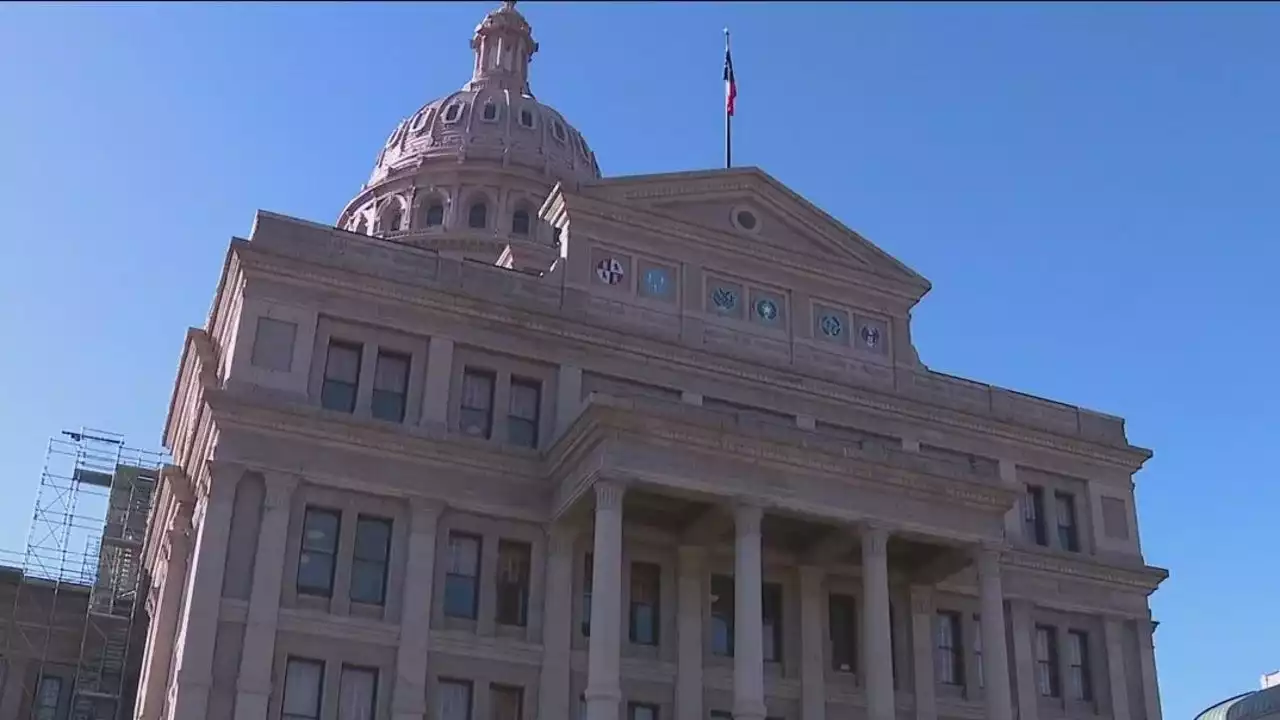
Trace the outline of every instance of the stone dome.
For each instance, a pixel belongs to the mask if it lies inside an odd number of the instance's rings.
[[[554,249],[558,243],[554,229],[537,219],[537,210],[558,181],[570,187],[601,176],[595,156],[584,137],[559,112],[535,99],[528,82],[530,62],[538,47],[529,24],[510,0],[486,15],[475,29],[471,44],[474,56],[472,77],[460,90],[427,103],[397,125],[378,155],[372,175],[340,215],[336,225],[349,231],[396,239],[436,250],[491,261],[509,245]]]
[[[1280,720],[1280,685],[1267,688],[1235,696],[1212,706],[1198,715],[1196,720]]]

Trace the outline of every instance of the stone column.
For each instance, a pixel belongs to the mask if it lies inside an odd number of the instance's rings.
[[[913,585],[910,589],[912,652],[913,661],[916,720],[937,720],[936,698],[936,682],[934,668],[934,643],[933,626],[935,614],[934,590],[931,586]]]
[[[190,505],[186,505],[172,520],[165,534],[165,546],[161,552],[167,553],[165,570],[160,589],[154,618],[148,631],[147,647],[138,687],[138,720],[159,720],[163,707],[176,638],[178,619],[190,551]],[[7,716],[0,712],[0,717]]]
[[[200,501],[203,507],[200,513],[185,596],[186,605],[179,621],[178,637],[182,643],[174,649],[177,656],[170,704],[171,718],[206,718],[209,694],[212,683],[213,656],[221,607],[222,591],[236,486],[243,472],[242,468],[224,463],[209,462],[210,479],[207,493]]]
[[[624,486],[608,481],[598,481],[595,486],[596,506],[593,550],[591,628],[588,650],[588,681],[585,693],[588,720],[618,720],[621,707],[620,667],[622,612],[622,543]]]
[[[538,718],[571,718],[571,674],[568,660],[571,652],[573,611],[573,547],[576,533],[573,528],[557,523],[548,532],[548,550],[545,573],[543,639],[544,655],[540,678]]]
[[[265,493],[254,563],[253,578],[236,687],[235,720],[265,720],[272,688],[272,670],[290,516],[292,494],[297,482],[293,476],[268,472],[264,477]]]
[[[1017,695],[1017,713],[1019,720],[1038,720],[1038,691],[1035,675],[1034,637],[1035,629],[1031,614],[1032,606],[1029,600],[1010,600],[1010,610],[1014,659],[1013,664]]]
[[[1136,621],[1138,632],[1138,642],[1139,658],[1143,689],[1143,703],[1145,714],[1145,720],[1162,720],[1162,713],[1160,701],[1154,652],[1154,623],[1146,618],[1141,618]]]
[[[824,623],[826,595],[823,591],[824,568],[812,566],[802,566],[799,570],[801,614],[801,646],[802,720],[825,720],[826,698],[825,678],[826,672]]]
[[[445,507],[443,503],[420,498],[410,500],[411,517],[407,551],[405,579],[402,589],[400,642],[397,650],[396,669],[392,699],[392,720],[422,720],[427,712],[425,687],[426,683],[430,628],[433,601],[436,547],[438,524]]]
[[[984,692],[988,720],[1013,720],[1010,690],[1010,678],[1005,625],[1004,602],[1000,570],[1000,552],[998,548],[985,546],[977,549],[977,557],[980,591],[983,672],[985,683]]]
[[[453,366],[454,341],[450,338],[433,335],[428,344],[426,379],[424,384],[421,414],[421,425],[427,428],[433,433],[443,434],[447,432],[450,388]]]
[[[862,671],[865,678],[868,720],[895,720],[895,706],[887,554],[888,530],[880,526],[868,525],[863,531],[861,540],[863,595],[862,610],[863,624],[863,656]]]
[[[675,720],[704,720],[703,641],[703,614],[707,597],[705,582],[705,549],[695,546],[681,546],[678,551],[677,622],[678,648]]]
[[[1123,648],[1124,618],[1107,615],[1104,619],[1104,635],[1109,683],[1111,712],[1113,720],[1130,720],[1130,714],[1127,677],[1125,667]]]
[[[766,714],[764,698],[763,635],[762,599],[763,595],[761,523],[764,511],[758,506],[743,503],[735,506],[735,569],[734,702],[733,715],[736,720],[763,720]]]

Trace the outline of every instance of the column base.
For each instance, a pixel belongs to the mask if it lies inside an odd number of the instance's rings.
[[[620,689],[610,689],[602,690],[588,688],[584,694],[586,705],[586,720],[619,720],[621,711],[622,695]]]
[[[415,687],[411,685],[405,688],[397,684],[391,710],[392,720],[424,720],[427,713],[427,706],[425,696],[425,688],[419,686]],[[402,681],[398,678],[397,683]]]

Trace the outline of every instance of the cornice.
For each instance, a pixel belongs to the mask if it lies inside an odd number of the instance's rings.
[[[310,287],[335,290],[372,299],[394,301],[419,310],[424,309],[444,315],[501,324],[518,333],[576,343],[583,357],[601,348],[652,363],[656,361],[694,376],[708,374],[805,394],[864,410],[876,411],[1077,456],[1135,471],[1151,456],[1149,451],[1131,446],[1117,447],[979,416],[905,397],[805,376],[793,370],[782,370],[666,343],[639,340],[633,336],[609,328],[584,324],[581,319],[538,312],[536,306],[525,308],[492,303],[440,283],[408,286],[391,279],[369,284],[366,276],[338,267],[322,265],[241,245],[235,251],[243,256],[243,272],[272,282],[291,281]]]
[[[1141,591],[1145,595],[1151,594],[1170,575],[1166,569],[1146,565],[1125,567],[1103,562],[1093,556],[1085,556],[1068,558],[1048,555],[1016,548],[1005,548],[1002,552],[1002,564],[1007,567],[1047,573],[1057,578],[1066,577],[1087,580]]]
[[[219,389],[206,395],[215,421],[219,426],[292,437],[297,439],[385,457],[389,456],[414,462],[459,467],[506,477],[517,477],[533,481],[542,475],[543,459],[535,453],[460,437],[439,438],[416,434],[413,426],[375,426],[372,422],[333,414],[316,407],[298,403],[262,402],[251,396]]]

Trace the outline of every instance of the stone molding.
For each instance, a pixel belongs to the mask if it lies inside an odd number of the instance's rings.
[[[257,248],[237,247],[233,249],[247,258],[251,274],[277,281],[292,279],[312,287],[327,287],[354,294],[380,297],[405,303],[418,309],[434,308],[439,312],[519,326],[528,332],[580,343],[585,348],[602,346],[629,354],[645,356],[675,365],[807,393],[872,410],[886,411],[912,419],[951,426],[1034,446],[1043,447],[1135,470],[1151,455],[1148,451],[1128,445],[1116,446],[1015,423],[996,417],[985,418],[965,411],[926,402],[922,399],[808,378],[797,384],[795,373],[687,348],[640,343],[623,333],[597,328],[583,328],[580,318],[537,313],[518,307],[495,308],[492,303],[460,303],[456,293],[435,283],[416,282],[414,292],[400,291],[393,282],[380,283],[375,287],[355,279],[313,264],[303,267],[281,255]],[[1063,404],[1062,408],[1079,413],[1107,416]],[[1018,393],[980,384],[973,385],[993,392]],[[558,302],[547,310],[554,313],[559,306]],[[925,372],[929,378],[946,376]],[[1030,398],[1058,406],[1050,401]]]

